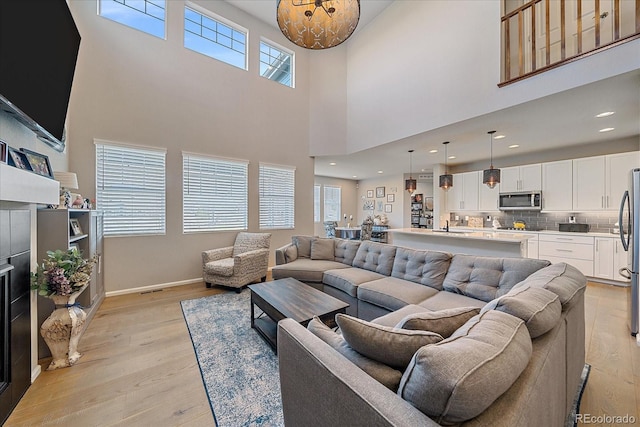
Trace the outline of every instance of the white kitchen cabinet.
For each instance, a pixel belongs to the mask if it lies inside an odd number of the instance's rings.
[[[539,257],[539,237],[537,233],[525,233],[531,236],[531,238],[527,240],[527,258],[534,259],[538,259]]]
[[[637,151],[604,156],[597,156],[573,160],[573,211],[617,211],[623,194],[628,185],[628,175],[630,170],[635,167],[640,167],[640,155]]]
[[[540,191],[542,187],[542,175],[541,164],[534,164],[505,168],[501,169],[501,192],[535,191]]]
[[[593,277],[613,280],[614,260],[614,239],[607,237],[596,237],[595,239],[594,263],[593,272]]]
[[[573,191],[573,184],[572,160],[561,161],[542,163],[542,211],[572,211],[573,207],[572,193]]]
[[[625,282],[630,282],[630,279],[620,274],[620,269],[628,267],[628,252],[624,250],[622,243],[619,237],[615,237],[613,247],[614,251],[613,258],[613,280]]]
[[[481,179],[480,179],[482,172],[480,172],[479,179],[479,195],[478,210],[481,212],[499,212],[498,205],[499,194],[501,190],[500,184],[498,184],[492,189],[487,186],[488,185],[483,184]]]
[[[589,276],[593,277],[594,267],[594,238],[589,236],[579,236],[556,234],[548,234],[540,233],[539,238],[539,259],[545,259],[554,263],[563,262],[572,265],[582,272],[585,276]]]
[[[453,175],[454,184],[447,194],[447,206],[450,211],[478,211],[479,183],[480,171],[469,172],[456,174]]]

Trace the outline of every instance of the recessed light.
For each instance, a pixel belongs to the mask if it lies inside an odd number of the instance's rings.
[[[599,130],[599,132],[604,133],[602,132],[607,132],[612,131],[616,128],[611,128],[612,127],[608,128],[604,128]]]
[[[502,139],[506,137],[505,135],[498,135],[493,137],[494,140],[498,139]]]
[[[431,154],[436,153],[439,151],[437,149],[433,149],[429,151],[429,153],[433,153]]]
[[[517,148],[520,146],[517,144],[513,144],[508,146],[509,149]]]
[[[353,175],[352,178],[357,178],[357,175]]]
[[[612,111],[606,111],[608,112],[603,112],[596,115],[595,117],[598,118],[607,117],[612,115],[616,113]]]
[[[330,162],[329,164],[330,166],[334,166],[338,163],[334,162]]]
[[[453,155],[450,156],[448,156],[448,159],[454,159],[457,157]]]
[[[378,174],[382,174],[384,172],[382,170],[378,170],[377,172]]]

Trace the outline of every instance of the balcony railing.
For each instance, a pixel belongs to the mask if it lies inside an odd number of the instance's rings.
[[[503,57],[501,86],[518,81],[594,53],[640,37],[640,0],[533,0],[509,9],[515,0],[504,0],[505,13],[501,20],[502,24],[502,47]]]

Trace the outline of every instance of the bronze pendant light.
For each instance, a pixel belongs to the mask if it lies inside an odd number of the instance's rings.
[[[446,191],[448,191],[452,186],[453,188],[453,175],[447,173],[447,146],[449,143],[449,141],[445,141],[447,142],[442,142],[445,147],[445,172],[444,174],[439,176],[439,187]]]
[[[405,190],[407,190],[410,194],[414,192],[416,190],[417,186],[417,180],[413,179],[411,175],[412,171],[412,153],[415,151],[412,149],[413,150],[408,150],[408,151],[410,155],[410,178],[406,180],[405,181]]]
[[[492,154],[493,134],[497,131],[493,130],[493,131],[486,132],[490,135],[491,158],[490,156],[490,168],[483,171],[483,184],[485,184],[491,189],[495,188],[496,185],[500,183],[501,172],[500,169],[494,169],[492,159]]]

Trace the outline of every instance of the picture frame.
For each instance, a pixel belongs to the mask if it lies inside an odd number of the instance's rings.
[[[387,213],[391,213],[392,211],[392,205],[390,204],[385,204],[384,208],[384,212]]]
[[[25,156],[33,172],[39,175],[54,179],[53,171],[49,160],[48,156],[40,153],[23,148],[19,149]]]
[[[372,190],[367,190],[367,197],[368,199],[372,199],[374,196],[374,191]]]
[[[8,146],[7,149],[8,155],[7,157],[8,161],[7,163],[11,166],[21,169],[31,171],[29,163],[24,153],[12,147]]]
[[[1,140],[0,141],[0,163],[7,163],[8,147],[7,143]]]
[[[83,232],[78,219],[76,218],[70,218],[69,220],[71,231],[73,235],[74,236],[78,236],[83,234]]]
[[[393,194],[387,194],[387,202],[389,203],[393,203],[395,200],[395,195]]]
[[[385,187],[376,187],[376,198],[384,198],[385,196]]]

